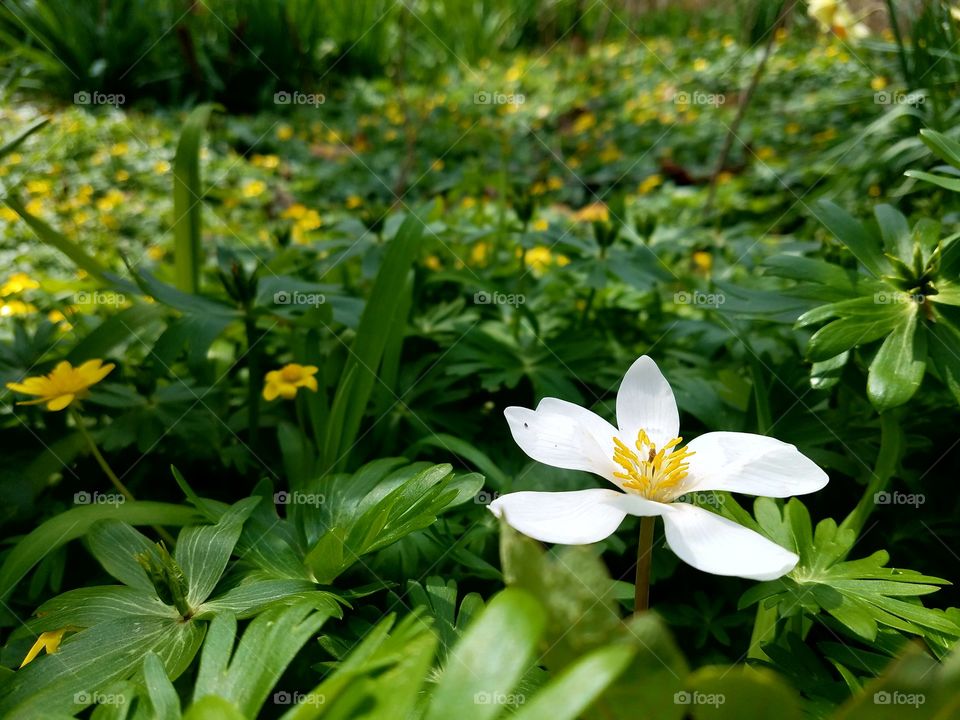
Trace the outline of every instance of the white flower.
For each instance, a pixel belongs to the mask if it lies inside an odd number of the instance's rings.
[[[511,406],[504,411],[515,441],[533,459],[555,467],[592,472],[612,482],[618,490],[602,488],[562,492],[516,492],[498,497],[488,509],[524,534],[541,541],[565,544],[585,544],[600,541],[613,533],[627,515],[663,517],[667,544],[681,559],[704,572],[761,580],[775,579],[794,569],[799,557],[757,533],[710,511],[676,500],[687,492],[715,490],[783,498],[813,492],[826,486],[828,475],[793,446],[767,436],[735,432],[708,432],[683,447],[679,432],[679,414],[672,390],[653,360],[643,355],[630,368],[622,381],[616,400],[617,428],[585,408],[554,398],[544,398],[535,410]]]

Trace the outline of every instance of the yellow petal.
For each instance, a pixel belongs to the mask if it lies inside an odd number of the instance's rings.
[[[67,394],[58,396],[53,398],[48,401],[46,406],[49,411],[60,411],[67,407],[76,397],[72,392]]]
[[[290,384],[286,383],[278,384],[278,391],[280,396],[288,400],[293,399],[296,395],[297,389],[295,385]]]
[[[272,382],[268,382],[264,387],[263,392],[263,397],[267,402],[272,401],[276,399],[279,393],[276,384]]]
[[[309,389],[315,392],[318,390],[318,384],[316,378],[312,376],[308,376],[303,378],[300,385]]]

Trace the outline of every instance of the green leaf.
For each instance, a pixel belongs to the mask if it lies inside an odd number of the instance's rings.
[[[105,520],[94,525],[88,534],[87,541],[90,551],[110,575],[130,587],[153,593],[154,587],[143,568],[135,556],[144,553],[153,553],[154,543],[127,523],[114,520]]]
[[[144,657],[144,681],[152,709],[154,720],[180,720],[181,716],[179,696],[167,675],[162,662],[157,654],[150,652]]]
[[[926,367],[926,339],[923,329],[918,327],[918,312],[915,305],[911,305],[912,311],[891,333],[886,339],[869,367],[867,387],[868,396],[876,409],[881,412],[906,403],[920,387]]]
[[[191,608],[196,609],[209,597],[224,571],[241,533],[244,522],[260,499],[259,497],[250,497],[236,503],[225,513],[215,525],[211,525],[185,528],[178,537],[174,558],[188,580],[188,589],[187,601]]]
[[[82,631],[64,640],[56,653],[39,657],[17,673],[3,688],[0,698],[0,715],[7,720],[32,720],[58,711],[74,713],[92,702],[92,695],[119,680],[129,678],[139,671],[141,659],[151,651],[160,657],[168,676],[175,678],[187,668],[203,639],[203,628],[194,623],[184,623],[176,620],[140,617],[115,619]]]
[[[870,234],[864,226],[840,207],[829,201],[822,200],[815,204],[814,216],[834,234],[873,276],[879,278],[889,273],[889,266],[882,254],[879,240]]]
[[[566,668],[540,690],[530,702],[522,705],[518,712],[513,715],[513,720],[576,720],[595,699],[623,673],[635,655],[636,650],[628,645],[611,645],[591,652]]]
[[[87,533],[96,521],[114,519],[137,525],[162,525],[181,526],[195,522],[199,519],[195,510],[184,506],[157,502],[137,501],[114,505],[89,505],[73,508],[44,522],[16,544],[6,557],[0,570],[0,600],[5,600],[15,587],[40,560],[64,544]]]
[[[173,168],[173,179],[174,219],[173,228],[175,244],[174,252],[177,287],[183,292],[192,294],[198,292],[200,269],[202,262],[202,196],[199,157],[200,147],[204,131],[210,115],[215,106],[209,103],[195,108],[185,121],[176,152]]]
[[[13,152],[32,135],[49,123],[50,118],[41,118],[24,129],[0,147],[0,159]]]
[[[424,223],[412,212],[405,220],[389,244],[361,320],[332,403],[323,455],[325,468],[334,469],[342,466],[358,434],[361,421],[377,380],[377,373],[386,347],[394,333],[401,332],[406,323],[406,317],[398,317],[397,308],[404,306],[399,300],[407,283],[407,276],[419,249]]]
[[[424,720],[490,720],[501,713],[502,703],[499,698],[509,695],[534,659],[536,646],[545,628],[545,613],[534,597],[519,589],[507,589],[494,596],[483,613],[473,624],[448,657]]]
[[[5,199],[6,204],[18,214],[34,232],[41,241],[66,255],[77,267],[82,269],[101,282],[107,285],[132,294],[137,294],[136,286],[111,272],[83,249],[80,245],[55,230],[42,220],[30,214],[17,198],[9,196]]]
[[[802,719],[800,696],[772,671],[743,666],[727,667],[704,667],[692,673],[687,682],[687,689],[678,695],[678,702],[688,708],[694,720],[766,720],[774,716],[780,720],[798,720]]]
[[[913,256],[913,244],[910,226],[906,217],[892,206],[885,204],[880,204],[873,209],[887,253],[896,256],[905,263],[911,263]]]

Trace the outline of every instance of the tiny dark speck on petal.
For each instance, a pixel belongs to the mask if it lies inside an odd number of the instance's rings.
[[[528,423],[524,422],[524,426],[525,428],[529,428],[529,427]]]

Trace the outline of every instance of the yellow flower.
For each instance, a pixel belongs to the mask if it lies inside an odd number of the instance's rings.
[[[875,91],[880,91],[886,88],[888,83],[885,77],[877,76],[872,79],[870,84],[872,89]]]
[[[284,141],[290,140],[294,134],[293,129],[288,125],[282,125],[276,129],[276,136],[279,140]]]
[[[651,191],[662,184],[663,178],[658,174],[652,174],[640,183],[638,189],[638,193],[642,195],[648,194]]]
[[[294,203],[285,209],[281,214],[281,218],[286,219],[300,220],[307,214],[308,210],[306,206],[300,203]]]
[[[19,221],[20,217],[17,213],[8,207],[4,206],[5,207],[0,208],[0,218],[7,222],[12,223]]]
[[[0,289],[0,296],[7,296],[38,288],[40,284],[25,273],[21,272],[17,272],[10,276]]]
[[[442,269],[442,264],[439,258],[435,255],[428,255],[424,261],[424,265],[429,269],[434,271],[438,271]]]
[[[0,317],[11,317],[29,315],[37,311],[36,307],[29,303],[14,299],[7,301],[0,301]]]
[[[524,262],[535,274],[539,274],[546,270],[550,265],[555,264],[558,266],[563,266],[569,264],[569,258],[560,254],[554,255],[548,247],[542,246],[537,246],[527,250],[524,254]]]
[[[315,376],[318,370],[317,366],[305,366],[291,362],[280,369],[268,372],[265,377],[265,383],[263,394],[264,400],[271,401],[279,397],[288,400],[292,399],[296,396],[298,388],[305,387],[315,392],[319,389]]]
[[[154,173],[158,175],[164,175],[171,171],[171,165],[168,161],[164,160],[160,160],[154,163],[153,168]]]
[[[112,188],[102,197],[96,201],[96,205],[99,210],[103,212],[108,213],[120,205],[125,199],[124,193],[114,188]]]
[[[473,244],[470,249],[470,259],[472,264],[479,265],[483,265],[487,258],[489,251],[489,245],[485,242],[481,241]]]
[[[250,199],[255,198],[262,194],[266,189],[266,184],[260,180],[249,180],[241,187],[241,194],[246,198]]]
[[[21,669],[36,658],[39,654],[41,650],[46,650],[47,654],[55,653],[58,649],[66,632],[75,630],[75,628],[68,626],[57,630],[44,632],[39,635],[36,641],[27,654],[20,666]]]
[[[696,268],[704,272],[711,272],[713,261],[713,257],[710,252],[703,250],[697,250],[692,255],[692,261]]]
[[[268,155],[254,154],[251,158],[251,163],[255,166],[267,169],[276,169],[279,165],[279,158],[277,155],[269,154]]]
[[[532,229],[539,232],[545,232],[549,227],[549,223],[546,219],[540,218],[533,222]]]
[[[66,332],[72,329],[72,324],[68,321],[66,316],[59,310],[53,310],[48,313],[47,317],[50,322],[58,326],[58,329],[62,332]]]
[[[110,154],[116,157],[122,156],[128,154],[129,147],[126,142],[121,142],[113,145],[110,149]]]
[[[348,209],[355,209],[359,207],[363,204],[362,198],[356,195],[351,195],[346,198],[345,204]]]
[[[125,182],[129,180],[130,176],[129,172],[123,169],[119,169],[115,174],[114,177],[116,181],[121,182]]]
[[[609,220],[609,212],[607,207],[603,203],[595,202],[582,208],[574,214],[574,219],[581,222],[605,222]]]
[[[7,383],[7,388],[16,392],[38,396],[36,400],[24,401],[17,404],[31,404],[46,403],[46,408],[51,411],[62,411],[75,400],[86,396],[89,388],[99,382],[116,367],[113,363],[105,364],[99,359],[90,360],[75,368],[67,361],[62,361],[47,375],[27,378],[21,383]]]
[[[44,196],[49,195],[51,188],[50,182],[46,180],[31,180],[26,183],[26,190],[32,195]]]

